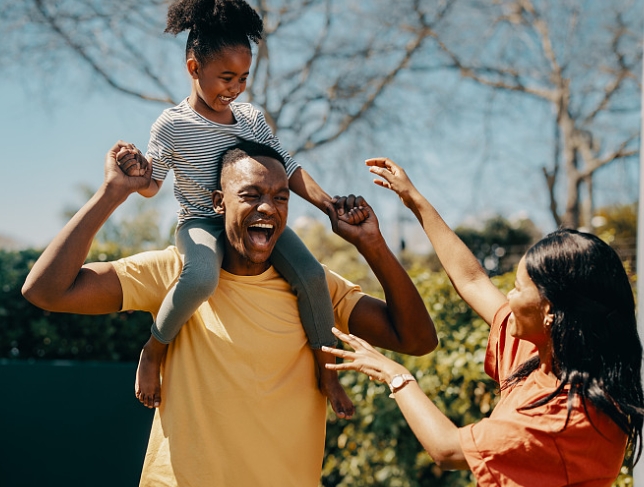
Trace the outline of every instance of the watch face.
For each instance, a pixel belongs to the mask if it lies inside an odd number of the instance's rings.
[[[392,385],[394,388],[398,388],[399,387],[403,384],[404,380],[403,377],[399,376],[395,376],[392,381]]]

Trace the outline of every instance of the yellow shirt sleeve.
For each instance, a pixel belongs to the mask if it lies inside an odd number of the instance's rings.
[[[335,315],[335,321],[336,327],[345,333],[349,333],[349,327],[348,325],[350,316],[357,302],[365,295],[361,290],[360,286],[354,284],[334,272],[323,266],[325,271]]]
[[[123,296],[122,311],[131,310],[147,311],[156,316],[164,297],[177,280],[182,268],[182,259],[176,247],[171,246],[163,250],[144,252],[112,262],[122,287]]]

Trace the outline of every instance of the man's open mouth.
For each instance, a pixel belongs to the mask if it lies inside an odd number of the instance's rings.
[[[264,245],[268,244],[275,231],[274,225],[270,223],[263,223],[257,222],[249,225],[248,229],[248,233],[251,240],[254,244],[259,245]]]

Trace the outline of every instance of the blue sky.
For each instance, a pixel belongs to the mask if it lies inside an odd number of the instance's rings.
[[[0,99],[3,109],[0,113],[0,128],[3,143],[2,160],[0,167],[0,206],[2,210],[0,221],[0,235],[12,238],[26,245],[44,246],[64,224],[63,212],[70,207],[80,207],[84,199],[77,186],[85,184],[97,189],[102,180],[104,154],[119,137],[133,142],[144,150],[147,144],[149,127],[162,108],[142,103],[105,90],[98,90],[94,93],[75,96],[69,93],[59,97],[44,95],[30,96],[23,87],[5,79],[0,85]],[[174,213],[172,197],[164,196],[164,205],[170,202],[169,214]]]

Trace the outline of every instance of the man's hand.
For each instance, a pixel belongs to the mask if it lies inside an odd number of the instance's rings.
[[[373,210],[364,199],[362,196],[347,195],[342,197],[336,196],[332,199],[333,203],[327,203],[326,208],[327,213],[330,219],[332,228],[334,232],[361,250],[361,246],[370,245],[378,241],[379,239],[384,240],[380,231],[377,218]]]
[[[122,190],[128,194],[148,188],[151,182],[152,166],[133,144],[119,141],[107,152],[105,163],[105,183],[108,187]]]

